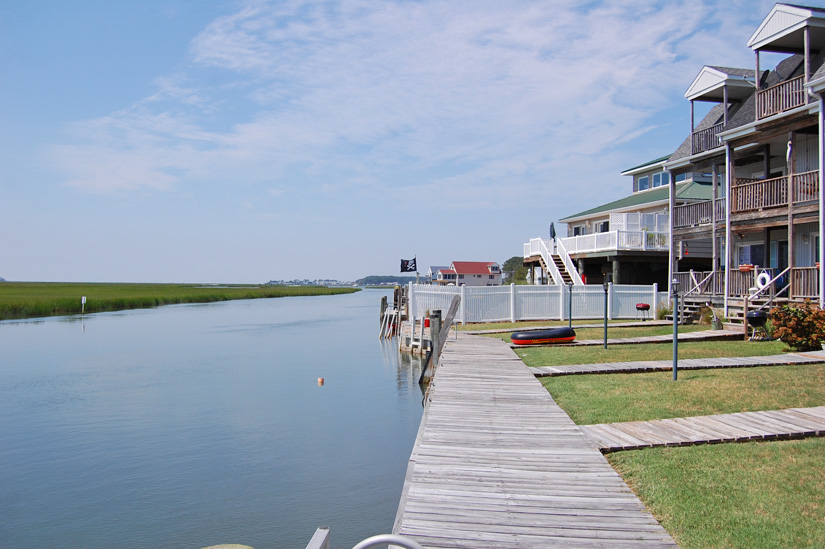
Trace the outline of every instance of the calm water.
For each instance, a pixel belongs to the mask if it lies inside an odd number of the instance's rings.
[[[333,547],[350,547],[367,536],[391,531],[409,457],[422,412],[416,369],[398,362],[396,347],[377,340],[380,291],[366,291],[344,296],[271,299],[184,306],[23,322],[0,323],[0,547],[199,547],[221,543],[241,543],[256,547],[304,548],[318,525],[331,526]]]

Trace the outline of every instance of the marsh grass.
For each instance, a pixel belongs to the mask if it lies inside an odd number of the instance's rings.
[[[76,314],[81,313],[81,297],[86,295],[85,313],[154,307],[170,304],[193,303],[205,303],[239,299],[270,298],[294,296],[332,295],[357,291],[353,288],[332,288],[316,286],[263,286],[235,285],[209,286],[190,284],[132,284],[36,283],[1,282],[0,287],[0,320],[16,318],[28,318]]]
[[[825,438],[790,441],[712,445],[617,452],[606,457],[682,548],[725,548],[822,547],[825,534]]]
[[[680,371],[678,381],[674,382],[670,371],[647,373],[543,377],[541,381],[556,401],[577,424],[588,424],[639,421],[680,417],[825,405],[825,364]]]

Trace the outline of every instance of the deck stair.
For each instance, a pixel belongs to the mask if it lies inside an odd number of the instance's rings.
[[[560,255],[556,254],[552,254],[551,258],[556,265],[560,273],[565,284],[573,284],[573,279],[567,269],[563,260]]]

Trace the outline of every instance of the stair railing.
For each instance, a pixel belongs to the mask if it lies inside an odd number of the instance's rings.
[[[692,269],[690,272],[691,280],[694,284],[691,289],[684,293],[682,297],[686,297],[692,293],[698,291],[702,286],[702,285],[715,275],[715,271],[711,271],[706,277],[699,282],[697,282]]]
[[[555,263],[552,258],[552,254],[549,249],[547,243],[544,239],[539,239],[539,248],[543,261],[555,284],[559,285],[564,284],[563,278]]]
[[[767,290],[773,287],[776,281],[791,270],[791,267],[788,267],[779,274],[771,279],[764,287],[749,295],[748,300],[753,300],[763,294]],[[771,296],[769,300],[755,310],[761,310],[773,302],[773,300],[781,294],[787,291],[789,294],[790,284],[789,284]]]
[[[556,239],[556,250],[557,254],[562,260],[573,281],[573,285],[582,285],[584,284],[562,240],[563,239]]]

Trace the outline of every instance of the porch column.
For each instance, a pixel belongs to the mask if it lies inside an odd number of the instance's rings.
[[[817,276],[819,283],[819,302],[820,308],[825,308],[825,280],[825,268],[822,267],[823,260],[825,260],[825,190],[823,189],[824,175],[823,161],[825,160],[825,151],[823,151],[823,131],[825,131],[825,115],[823,112],[825,105],[822,95],[818,95],[819,99],[818,128],[819,177],[818,185],[819,191],[819,252],[820,268],[818,271]]]
[[[728,93],[728,89],[727,85],[724,85],[723,90],[724,112],[724,118],[723,120],[725,128],[728,124],[729,102]]]
[[[578,272],[580,276],[584,275],[585,271],[585,261],[582,257],[577,260],[577,264]]]
[[[794,210],[795,194],[794,176],[796,168],[796,152],[794,149],[794,131],[788,132],[788,147],[786,159],[787,161],[788,183],[788,265],[792,270],[794,266]],[[793,297],[793,293],[795,289],[792,284],[787,297]],[[791,274],[789,280],[794,280]]]
[[[718,248],[716,236],[716,210],[715,205],[718,193],[718,182],[717,165],[714,160],[711,165],[712,171],[712,189],[711,210],[712,232],[712,266],[711,271],[715,273],[718,263]]]
[[[617,258],[612,260],[612,280],[613,284],[617,284],[621,283],[620,274],[621,276],[620,262]]]
[[[675,254],[675,238],[674,234],[675,218],[674,208],[675,204],[675,189],[676,183],[672,173],[668,172],[670,176],[669,179],[669,229],[670,235],[669,242],[668,283],[669,293],[672,293],[672,285],[671,283],[676,273]]]
[[[730,143],[726,143],[726,176],[725,180],[726,190],[726,212],[725,210],[726,224],[724,278],[724,314],[728,317],[728,308],[731,260],[732,233],[730,220],[731,214],[731,207],[732,198],[731,193],[732,183],[734,176],[734,155]]]
[[[690,119],[691,123],[690,144],[690,152],[692,156],[694,153],[694,149],[693,144],[694,140],[693,138],[693,134],[695,127],[695,120],[694,116],[695,111],[694,106],[694,101],[692,98],[690,101]]]

